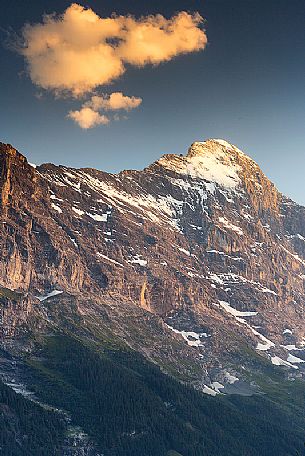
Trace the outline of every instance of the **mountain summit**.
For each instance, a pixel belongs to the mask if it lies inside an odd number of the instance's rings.
[[[238,165],[236,159],[237,149],[229,144],[225,146],[221,143],[215,140],[203,142],[195,142],[189,149],[186,157],[174,155],[166,155],[157,162],[162,165],[167,169],[174,171],[182,175],[191,177],[192,178],[203,179],[218,185],[226,189],[231,190],[237,187],[240,181],[238,175],[238,170],[240,170],[240,165]]]
[[[10,145],[0,144],[1,189],[0,262],[2,345],[13,356],[38,356],[35,351],[38,334],[75,334],[91,342],[124,345],[141,354],[168,373],[210,395],[227,394],[255,394],[262,388],[259,377],[278,369],[285,379],[295,380],[304,376],[305,350],[305,326],[303,316],[305,293],[305,209],[282,195],[266,177],[255,162],[236,147],[222,140],[210,140],[192,144],[186,155],[165,155],[142,171],[123,171],[117,175],[86,168],[78,169],[48,164],[34,167]]]

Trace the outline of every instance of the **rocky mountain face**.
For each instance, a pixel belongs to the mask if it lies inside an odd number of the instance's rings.
[[[143,171],[124,171],[116,176],[92,169],[75,169],[48,164],[33,168],[23,156],[10,146],[2,144],[0,148],[1,188],[1,245],[0,278],[2,286],[28,296],[22,300],[20,319],[29,313],[37,296],[40,300],[54,290],[70,293],[87,293],[101,297],[106,296],[131,301],[140,307],[167,320],[170,316],[178,324],[177,330],[186,330],[188,312],[205,324],[205,332],[211,335],[209,342],[214,343],[212,333],[228,326],[252,339],[253,348],[259,345],[264,352],[271,343],[264,340],[267,336],[278,349],[288,336],[302,346],[304,333],[303,312],[305,268],[305,209],[281,195],[253,161],[234,146],[218,139],[191,145],[186,156],[166,155]],[[2,317],[7,324],[8,335],[13,329],[17,313],[9,311],[9,306],[15,307],[11,300]],[[259,335],[252,331],[259,326]]]
[[[230,390],[238,383],[242,392],[245,373],[261,362],[280,367],[291,380],[304,375],[305,345],[304,301],[305,297],[305,209],[279,193],[253,160],[234,146],[222,140],[210,140],[192,144],[186,155],[165,155],[142,171],[128,170],[115,175],[92,169],[77,169],[47,164],[35,167],[10,145],[0,144],[0,171],[1,211],[0,234],[1,335],[3,347],[16,354],[31,350],[32,342],[19,342],[26,334],[67,326],[77,317],[79,331],[92,337],[98,332],[115,334],[116,338],[158,364],[166,371],[194,384],[198,388],[211,395]]]

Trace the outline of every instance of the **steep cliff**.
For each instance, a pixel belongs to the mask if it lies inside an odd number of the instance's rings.
[[[43,432],[49,432],[60,456],[141,455],[144,447],[147,455],[200,454],[227,455],[293,455],[302,448],[304,423],[305,327],[304,319],[305,279],[305,209],[279,193],[253,160],[234,146],[221,139],[193,143],[186,155],[165,155],[142,171],[123,171],[118,174],[110,174],[94,169],[77,169],[47,164],[36,167],[10,145],[0,144],[0,324],[0,380],[28,400],[52,415],[55,423],[62,423],[57,430],[41,424]],[[9,417],[12,409],[17,424],[16,405],[27,407],[4,388],[3,416],[6,432],[1,435],[4,452],[13,445],[25,455],[29,445],[19,442],[22,431],[24,441],[41,442],[35,430],[24,429],[22,410],[16,434],[11,434]],[[196,397],[194,390],[182,387],[181,382],[191,385],[200,391]],[[287,432],[288,423],[292,426],[288,438],[282,439],[283,429]],[[42,447],[32,454],[48,454],[49,449]]]
[[[19,299],[3,296],[2,303],[3,336],[7,337],[25,330],[26,322],[40,326],[39,314],[46,316],[44,306],[49,299],[63,300],[61,293],[74,296],[81,313],[88,315],[109,299],[120,308],[125,301],[144,310],[141,315],[156,315],[159,329],[170,339],[179,340],[198,364],[198,354],[203,378],[208,366],[219,367],[227,357],[233,362],[243,343],[274,364],[286,366],[291,375],[302,375],[304,336],[303,304],[305,295],[305,210],[279,193],[253,160],[237,148],[221,139],[193,143],[186,155],[166,155],[142,171],[124,171],[115,175],[92,169],[77,169],[47,164],[35,168],[11,146],[2,144],[0,148],[1,170],[0,284],[5,289],[14,290]],[[130,335],[124,339],[153,358],[152,350],[142,347]],[[89,300],[98,304],[91,307],[86,304]]]

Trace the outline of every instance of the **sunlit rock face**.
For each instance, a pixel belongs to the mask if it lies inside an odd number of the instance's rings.
[[[36,313],[51,293],[61,299],[59,292],[94,298],[98,301],[111,298],[112,303],[128,301],[144,312],[138,315],[155,315],[168,337],[181,340],[196,358],[199,352],[204,360],[218,364],[225,356],[236,351],[241,339],[275,364],[282,358],[292,370],[301,369],[301,363],[287,361],[291,346],[302,349],[305,326],[303,316],[305,265],[305,210],[279,193],[253,160],[236,147],[222,140],[213,140],[192,143],[186,155],[165,155],[142,171],[123,171],[118,174],[110,174],[94,169],[77,169],[46,164],[35,168],[11,146],[0,144],[1,236],[0,285],[27,296],[16,302],[6,295],[1,314],[6,323],[6,335],[13,334],[15,327],[27,320],[34,306]]]

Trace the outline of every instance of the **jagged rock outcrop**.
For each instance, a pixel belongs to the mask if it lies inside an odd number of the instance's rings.
[[[193,143],[186,156],[166,155],[142,171],[124,171],[115,175],[92,169],[77,169],[47,164],[35,168],[10,145],[0,145],[1,199],[0,247],[2,253],[0,263],[0,286],[28,295],[24,302],[24,320],[31,312],[31,297],[37,296],[41,300],[50,292],[57,290],[70,294],[85,293],[95,297],[100,304],[107,298],[124,302],[124,298],[147,311],[161,317],[167,325],[164,330],[196,349],[207,362],[221,363],[222,356],[235,352],[241,339],[275,364],[285,364],[293,370],[301,370],[305,330],[303,315],[305,292],[305,209],[281,195],[252,159],[235,147],[220,139]],[[2,317],[6,324],[5,337],[14,334],[15,330],[8,328],[9,321],[15,329],[13,302],[2,304]],[[297,353],[298,362],[292,358]]]

